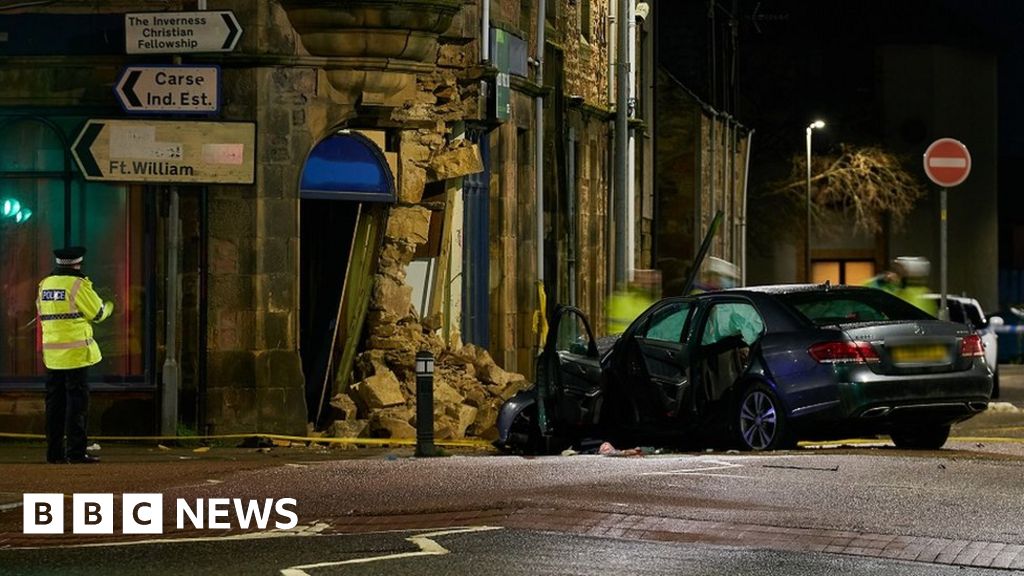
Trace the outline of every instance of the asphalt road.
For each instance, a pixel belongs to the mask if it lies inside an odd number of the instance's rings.
[[[0,551],[0,575],[35,576],[58,574],[66,576],[100,576],[129,573],[140,576],[175,574],[206,575],[330,576],[342,574],[356,576],[471,574],[475,576],[519,576],[618,574],[645,575],[701,575],[818,576],[823,574],[913,576],[997,576],[1014,572],[816,553],[809,554],[686,543],[671,544],[521,530],[485,529],[463,532],[454,529],[445,535],[446,530],[329,536],[295,539],[282,538],[189,543],[151,544],[102,548],[18,551]]]
[[[0,447],[0,574],[277,574],[284,576],[331,574],[663,574],[994,574],[989,565],[1024,570],[1024,473],[1024,411],[1024,372],[1013,367],[1004,373],[1004,405],[957,427],[945,450],[926,452],[897,451],[884,437],[867,443],[837,443],[769,454],[691,453],[620,459],[593,455],[534,458],[470,455],[425,459],[411,458],[408,450],[331,451],[297,448],[266,451],[215,448],[197,453],[188,448],[104,447],[105,463],[95,466],[49,466],[38,463],[38,446]],[[156,536],[22,535],[22,492],[107,493],[159,492],[165,497],[164,534]],[[177,530],[174,499],[242,498],[296,498],[299,526],[289,531]]]

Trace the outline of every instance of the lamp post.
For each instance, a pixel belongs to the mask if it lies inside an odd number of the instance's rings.
[[[811,259],[811,149],[812,130],[817,129],[825,128],[825,123],[821,120],[816,120],[809,125],[806,129],[806,158],[807,162],[806,179],[806,224],[805,247],[805,279],[809,284],[812,280]]]

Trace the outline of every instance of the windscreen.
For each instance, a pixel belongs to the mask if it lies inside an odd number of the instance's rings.
[[[931,315],[899,298],[881,290],[866,289],[864,290],[840,290],[799,292],[779,295],[780,300],[791,306],[810,321],[819,326],[865,322],[935,319]]]

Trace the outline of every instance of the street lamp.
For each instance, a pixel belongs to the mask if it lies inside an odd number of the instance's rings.
[[[821,120],[816,120],[809,125],[806,129],[806,158],[807,162],[806,179],[806,224],[805,247],[805,278],[808,283],[812,282],[811,259],[811,149],[811,143],[812,131],[815,129],[821,129],[825,127],[825,123]]]

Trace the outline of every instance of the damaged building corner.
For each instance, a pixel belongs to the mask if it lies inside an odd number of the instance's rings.
[[[408,282],[410,265],[432,240],[431,223],[452,210],[451,201],[438,202],[432,195],[425,198],[419,192],[420,204],[403,203],[390,208],[363,330],[364,337],[351,374],[337,374],[336,393],[330,401],[329,425],[324,433],[333,437],[367,437],[414,438],[416,431],[414,362],[417,351],[428,350],[438,359],[434,379],[434,425],[436,437],[443,440],[473,437],[492,441],[497,437],[496,420],[501,404],[528,385],[526,377],[501,369],[486,350],[471,344],[463,346],[457,335],[447,339],[440,334],[451,306],[438,306],[421,312],[413,302],[413,288]],[[404,140],[402,162],[416,164],[429,182],[442,182],[483,171],[483,165],[478,146],[462,139],[445,146],[436,134],[418,133]],[[451,235],[441,234],[441,244],[450,243]],[[435,247],[437,253],[448,254],[448,246]],[[438,274],[433,283],[439,285],[447,275]],[[423,205],[441,207],[436,212]]]

